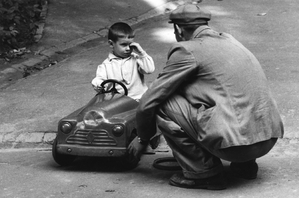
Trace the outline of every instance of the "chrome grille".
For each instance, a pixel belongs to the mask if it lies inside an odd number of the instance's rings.
[[[91,145],[89,146],[116,146],[116,142],[112,137],[108,135],[107,131],[102,130],[96,131],[92,130],[85,130],[79,129],[72,135],[67,138],[66,142],[70,144]]]

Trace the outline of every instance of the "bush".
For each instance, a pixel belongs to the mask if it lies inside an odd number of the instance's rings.
[[[16,49],[33,43],[35,34],[38,27],[37,23],[40,19],[40,15],[42,8],[42,0],[0,0],[0,45],[7,50],[10,49]]]

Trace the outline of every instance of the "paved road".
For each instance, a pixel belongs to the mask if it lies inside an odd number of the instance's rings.
[[[158,170],[152,167],[153,160],[157,158],[171,156],[170,153],[158,153],[154,155],[145,155],[137,168],[129,171],[122,172],[110,161],[103,161],[96,159],[79,159],[73,166],[61,168],[52,159],[50,150],[21,150],[15,149],[11,150],[0,151],[0,198],[6,198],[17,197],[21,198],[44,197],[71,198],[93,197],[122,198],[138,198],[142,197],[147,198],[192,198],[196,197],[211,198],[215,197],[232,198],[295,198],[299,197],[299,192],[298,188],[299,180],[299,158],[292,155],[295,153],[284,153],[282,156],[282,150],[278,151],[274,150],[268,155],[258,160],[260,170],[257,179],[248,181],[232,177],[228,168],[229,164],[224,160],[225,173],[228,183],[228,189],[221,191],[216,191],[178,188],[168,185],[168,180],[174,172]]]

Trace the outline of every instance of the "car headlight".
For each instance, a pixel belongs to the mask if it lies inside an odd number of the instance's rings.
[[[114,127],[113,125],[112,132],[113,134],[118,137],[122,135],[124,132],[124,127],[121,125],[115,125]]]
[[[94,127],[99,125],[104,119],[104,118],[99,112],[95,111],[91,111],[87,113],[86,114],[83,119],[83,121],[86,125],[93,126],[94,126]]]
[[[71,123],[69,122],[62,122],[60,125],[60,129],[63,133],[67,134],[71,132],[72,128],[73,128]]]

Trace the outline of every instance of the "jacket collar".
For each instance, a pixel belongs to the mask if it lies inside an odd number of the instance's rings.
[[[200,36],[203,32],[203,31],[212,29],[208,26],[206,25],[205,25],[201,26],[199,26],[194,32],[191,38],[192,39],[197,38],[195,37],[200,37]]]

